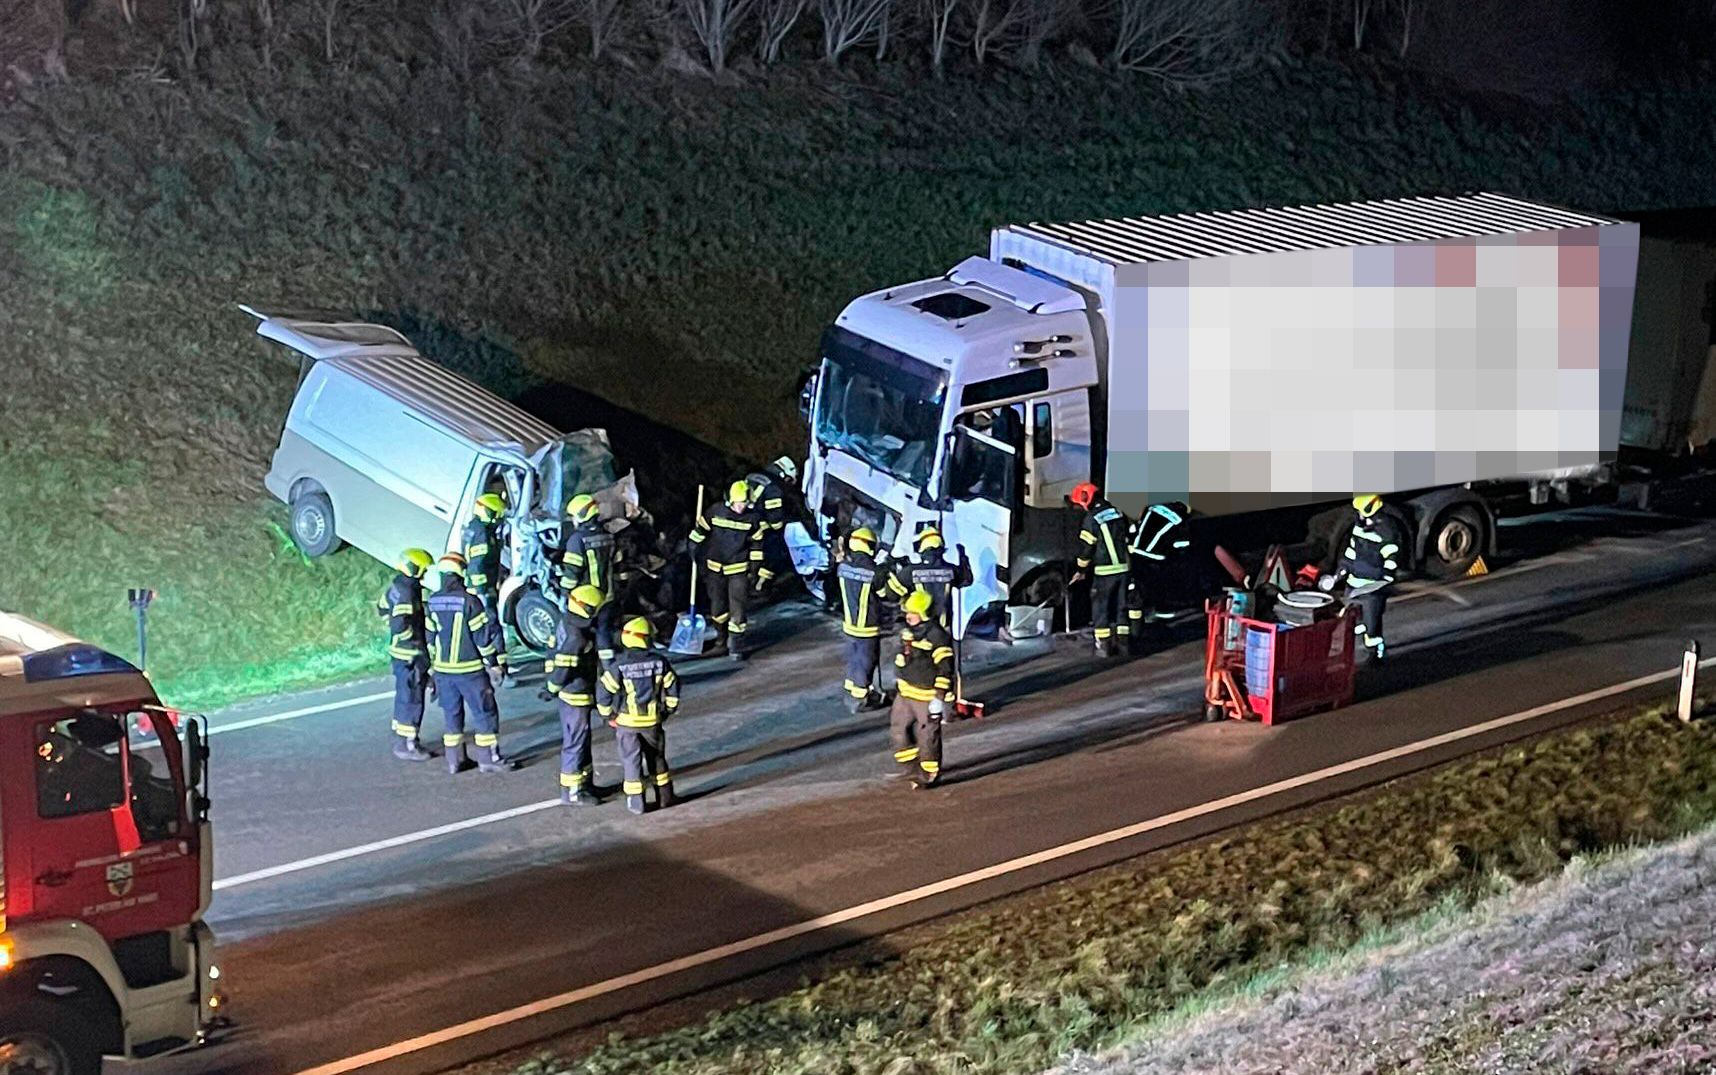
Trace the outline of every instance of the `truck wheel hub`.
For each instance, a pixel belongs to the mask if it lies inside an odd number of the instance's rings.
[[[69,1058],[61,1047],[54,1042],[38,1034],[23,1032],[10,1034],[0,1037],[0,1075],[69,1075],[71,1067]]]
[[[1443,527],[1438,539],[1438,553],[1443,560],[1450,562],[1457,561],[1468,555],[1474,546],[1475,536],[1470,527],[1464,521],[1452,521]]]

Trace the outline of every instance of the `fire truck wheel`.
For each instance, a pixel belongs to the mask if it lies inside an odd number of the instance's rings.
[[[29,999],[7,1006],[0,1018],[0,1075],[101,1075],[101,1057],[86,1019],[69,1005],[38,999]]]

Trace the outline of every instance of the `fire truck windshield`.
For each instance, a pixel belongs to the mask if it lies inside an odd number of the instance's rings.
[[[36,749],[37,814],[46,820],[115,809],[128,803],[138,837],[147,842],[178,836],[182,820],[180,804],[186,800],[179,772],[177,738],[164,712],[108,712],[85,710],[39,724]]]
[[[817,438],[828,447],[844,451],[893,476],[921,489],[927,481],[935,461],[947,386],[945,375],[922,361],[834,325],[825,334],[823,342],[824,368],[815,425]]]

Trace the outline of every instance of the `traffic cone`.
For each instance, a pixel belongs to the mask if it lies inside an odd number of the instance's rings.
[[[1490,570],[1481,554],[1473,563],[1464,575],[1467,577],[1479,577],[1489,574]]]

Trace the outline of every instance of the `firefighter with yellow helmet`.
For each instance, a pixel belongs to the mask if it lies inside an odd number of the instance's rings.
[[[1382,625],[1388,591],[1409,562],[1411,535],[1405,519],[1386,506],[1381,495],[1364,492],[1353,497],[1350,531],[1335,574],[1319,585],[1330,591],[1343,584],[1346,604],[1358,606],[1361,615],[1355,630],[1369,661],[1382,660],[1386,649]]]
[[[705,512],[698,518],[690,537],[694,556],[703,556],[711,622],[724,634],[726,651],[733,660],[744,659],[743,637],[747,629],[747,605],[751,589],[763,566],[764,553],[762,542],[769,525],[751,503],[749,484],[743,479],[731,483],[724,502]]]
[[[465,564],[464,586],[480,601],[490,620],[495,624],[497,638],[501,638],[499,664],[503,680],[507,674],[504,638],[499,612],[498,593],[501,580],[503,540],[502,528],[508,504],[501,494],[489,491],[475,498],[472,517],[461,531],[460,552]]]
[[[884,581],[876,559],[877,536],[869,527],[858,527],[847,536],[845,554],[835,572],[840,598],[846,655],[846,673],[844,683],[847,711],[855,713],[865,708],[879,708],[884,702],[876,678],[880,661],[880,640],[883,618]]]
[[[890,717],[890,736],[894,760],[913,780],[914,786],[927,789],[940,781],[942,768],[942,720],[946,707],[954,698],[954,652],[950,633],[933,618],[933,599],[930,593],[919,588],[902,601],[903,620],[900,653],[895,657],[897,691]]]
[[[391,728],[395,738],[393,755],[403,760],[426,761],[433,756],[421,748],[419,738],[430,674],[425,631],[423,578],[433,563],[431,555],[422,548],[408,548],[402,553],[397,574],[376,605],[378,614],[389,622],[389,651],[395,687]]]
[[[466,561],[457,553],[447,553],[436,563],[442,577],[441,586],[425,601],[425,631],[438,698],[444,713],[443,743],[449,773],[456,774],[472,767],[466,752],[467,720],[471,728],[477,767],[486,774],[516,770],[517,764],[503,756],[499,744],[499,711],[492,688],[501,676],[501,629],[477,596],[465,587]]]
[[[562,801],[565,805],[586,806],[599,802],[592,791],[593,775],[590,716],[595,705],[599,671],[595,623],[606,599],[599,587],[586,583],[573,588],[567,595],[564,614],[560,618],[542,697],[557,700],[562,731],[560,782]]]
[[[647,618],[635,617],[627,621],[620,632],[622,649],[597,680],[596,700],[598,712],[614,728],[623,768],[623,788],[629,812],[640,815],[646,811],[646,790],[654,788],[658,808],[667,808],[675,803],[671,772],[667,761],[664,723],[679,707],[679,682],[676,672],[664,654],[652,648],[652,628]]]
[[[618,607],[615,577],[617,546],[615,537],[602,525],[598,501],[590,494],[578,494],[567,505],[567,528],[559,570],[560,585],[567,592],[584,585],[594,586],[602,594],[593,628],[598,653],[604,664],[615,657],[614,622]]]

